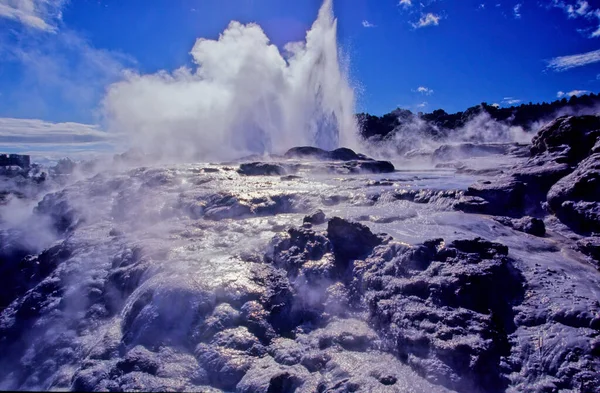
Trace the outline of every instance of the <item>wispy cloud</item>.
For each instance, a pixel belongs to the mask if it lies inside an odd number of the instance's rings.
[[[519,103],[523,100],[517,99],[516,99],[513,97],[504,97],[502,101],[503,104],[512,105],[514,105]]]
[[[560,72],[570,69],[587,65],[595,63],[600,62],[600,50],[596,50],[590,52],[572,55],[564,56],[557,57],[550,60],[548,64],[547,68],[555,71]]]
[[[67,0],[0,0],[0,17],[11,19],[19,22],[28,27],[50,32],[56,32],[56,23],[61,20],[62,15],[61,11],[63,6]]]
[[[557,92],[557,98],[570,97],[575,96],[579,96],[584,95],[590,93],[590,91],[586,90],[573,90],[571,91],[566,93],[562,91]]]
[[[415,23],[411,23],[411,24],[415,29],[429,26],[438,26],[441,18],[442,17],[438,15],[433,13],[428,13],[426,14],[422,14],[420,20]]]
[[[571,0],[567,1],[559,0],[552,0],[549,7],[560,8],[566,13],[569,19],[585,18],[583,19],[594,21],[595,27],[584,29],[579,29],[577,30],[583,33],[589,33],[589,38],[595,38],[600,37],[600,8],[593,8],[587,0]]]
[[[57,110],[65,110],[68,106],[68,113],[76,117],[81,114],[78,120],[91,121],[91,112],[98,104],[104,94],[106,86],[122,78],[124,68],[135,64],[135,60],[128,56],[120,53],[96,48],[76,33],[66,29],[62,29],[54,34],[31,35],[26,33],[18,42],[0,48],[0,58],[6,64],[15,64],[19,70],[14,79],[15,87],[9,94],[13,103],[12,112],[18,116],[44,117],[54,115]]]
[[[424,95],[430,95],[434,93],[434,90],[431,89],[423,86],[420,86],[416,89],[414,89],[411,91],[420,93]]]
[[[421,108],[421,109],[426,107],[428,106],[428,102],[423,102],[419,104],[418,103],[417,108]]]
[[[521,17],[521,12],[522,4],[520,3],[514,6],[513,10],[515,18],[520,19]]]
[[[370,28],[377,27],[375,24],[373,24],[366,20],[363,20],[362,22],[362,26],[366,28]]]
[[[404,7],[407,8],[412,6],[412,0],[400,0],[399,5]]]
[[[114,141],[119,138],[117,135],[107,133],[103,131],[96,125],[69,122],[61,123],[56,123],[35,119],[0,118],[0,146],[5,146],[15,144],[85,144],[99,142],[109,143]]]

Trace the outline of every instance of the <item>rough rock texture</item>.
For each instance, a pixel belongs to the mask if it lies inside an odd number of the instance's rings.
[[[500,223],[507,226],[512,228],[518,231],[524,232],[536,236],[542,237],[546,234],[545,223],[540,219],[527,216],[519,219],[512,219],[508,217],[496,217],[495,220]]]
[[[570,163],[576,163],[582,160],[590,154],[591,150],[600,134],[600,117],[596,116],[562,116],[551,122],[541,129],[532,140],[531,152],[533,156],[539,155],[546,152],[550,152],[559,151],[564,154]]]
[[[355,161],[356,160],[371,160],[363,154],[356,154],[353,150],[346,148],[339,148],[332,151],[328,151],[314,147],[305,146],[303,147],[296,147],[288,150],[284,155],[285,158],[309,158],[323,160]]]
[[[313,147],[299,147],[291,148],[282,158],[291,159],[310,160],[297,163],[290,163],[262,162],[258,161],[245,163],[240,164],[239,173],[248,176],[289,176],[297,173],[301,171],[312,173],[328,173],[349,174],[372,173],[390,173],[395,171],[393,164],[388,161],[379,161],[375,160],[346,148],[340,148],[332,151],[328,151]],[[256,159],[260,157],[247,157],[246,159]],[[316,160],[324,162],[312,162],[311,160]]]
[[[600,232],[600,153],[596,153],[583,160],[578,166],[575,171],[559,180],[549,191],[547,197],[550,208],[560,220],[575,230],[586,233],[595,232]]]
[[[590,261],[594,265],[600,270],[600,237],[596,236],[592,237],[588,237],[580,240],[576,242],[577,249],[587,256],[588,256]]]
[[[324,212],[320,209],[318,209],[318,210],[309,215],[304,217],[303,222],[305,223],[309,223],[315,225],[319,225],[325,223],[326,220],[326,216]]]
[[[482,144],[465,143],[457,145],[442,145],[433,152],[432,156],[432,160],[438,162],[444,162],[473,157],[482,157],[497,154],[505,154],[510,146],[506,145],[488,144],[490,145]]]
[[[506,257],[507,248],[499,244],[487,242],[480,239],[459,241],[446,245],[440,239],[427,242],[422,246],[408,249],[404,246],[396,245],[381,249],[356,268],[370,311],[372,321],[383,336],[387,344],[397,355],[429,380],[460,391],[501,391],[509,384],[503,375],[502,357],[510,353],[508,335],[515,329],[512,319],[512,306],[518,303],[523,294],[523,280]]]
[[[251,176],[280,176],[285,175],[289,172],[284,166],[277,164],[272,163],[256,162],[251,163],[245,163],[240,165],[239,173],[244,175]]]
[[[540,216],[544,214],[542,206],[547,199],[552,213],[573,229],[580,232],[588,233],[599,229],[600,208],[597,204],[598,187],[596,183],[599,176],[598,153],[594,153],[597,140],[600,135],[600,116],[563,116],[542,127],[532,141],[531,156],[525,163],[515,166],[508,172],[493,179],[480,181],[469,188],[465,194],[466,198],[455,206],[458,210],[496,215],[507,215],[513,217],[528,215]]]

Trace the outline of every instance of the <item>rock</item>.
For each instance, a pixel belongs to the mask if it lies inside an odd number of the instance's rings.
[[[540,219],[527,216],[519,219],[512,219],[508,217],[499,217],[493,218],[498,222],[504,225],[512,228],[518,231],[524,232],[536,236],[541,237],[545,236],[546,231],[544,222]]]
[[[310,215],[309,216],[305,216],[303,220],[304,223],[310,223],[314,225],[319,225],[324,223],[326,219],[325,213],[321,210],[319,208],[318,210],[314,212]]]
[[[595,153],[581,162],[575,171],[559,180],[549,191],[547,197],[548,203],[550,208],[562,222],[577,231],[586,233],[593,232],[600,232],[600,187],[600,153]]]
[[[560,152],[565,155],[570,163],[576,163],[582,160],[588,156],[600,135],[600,117],[596,116],[562,116],[542,127],[532,140],[531,155],[534,156],[547,152]]]
[[[518,181],[511,177],[506,176],[502,176],[490,181],[480,181],[469,187],[465,193],[466,196],[480,197],[489,203],[485,207],[485,213],[496,215],[507,215],[517,217],[523,214],[525,197],[527,190],[526,185],[522,182]]]
[[[369,228],[361,224],[348,221],[337,217],[335,217],[329,220],[327,230],[327,236],[333,246],[333,251],[337,258],[342,260],[359,259],[369,254],[377,246],[382,244],[383,240],[379,237],[371,232]]]
[[[395,171],[395,167],[391,162],[387,161],[360,161],[355,166],[360,172],[377,173],[391,173]]]
[[[346,161],[357,160],[363,160],[368,158],[361,154],[356,154],[353,150],[346,148],[339,148],[330,152],[331,159],[336,160]]]
[[[600,237],[596,236],[592,236],[594,237],[589,237],[579,240],[576,244],[579,251],[588,256],[596,268],[600,269]]]
[[[510,353],[509,334],[515,330],[512,305],[518,303],[523,295],[523,278],[513,266],[506,246],[481,239],[457,240],[447,245],[439,238],[421,246],[409,247],[395,243],[377,248],[363,263],[355,266],[353,275],[362,281],[360,285],[369,308],[371,322],[390,350],[428,380],[458,391],[503,391],[509,384],[501,372],[502,357]]]
[[[365,155],[355,153],[353,150],[346,148],[339,148],[332,151],[327,151],[319,148],[307,146],[297,147],[288,150],[284,155],[285,158],[309,158],[323,160],[349,161],[358,160],[369,160]]]
[[[275,175],[280,176],[288,174],[286,170],[282,165],[272,163],[256,162],[251,163],[245,163],[240,165],[239,173],[243,175],[250,176],[273,176]]]
[[[324,160],[330,158],[330,153],[327,151],[319,148],[308,146],[302,146],[300,147],[295,147],[288,150],[284,155],[285,158],[307,158],[320,159]]]
[[[505,145],[489,144],[490,145],[484,144],[462,143],[463,144],[451,145],[442,145],[433,152],[432,156],[432,160],[445,162],[474,157],[478,157],[501,154],[506,154],[507,150],[509,146]]]
[[[160,367],[158,356],[154,353],[141,346],[137,346],[130,350],[123,360],[117,362],[115,368],[118,373],[124,374],[136,371],[155,375]]]

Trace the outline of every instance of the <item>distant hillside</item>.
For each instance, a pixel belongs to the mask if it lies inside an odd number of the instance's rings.
[[[588,95],[573,96],[568,99],[564,98],[550,103],[525,104],[505,108],[501,108],[483,103],[477,106],[471,107],[464,111],[450,114],[441,109],[436,110],[430,113],[420,113],[416,114],[408,110],[398,109],[380,117],[362,113],[357,115],[361,129],[361,133],[364,138],[378,137],[383,138],[390,135],[394,130],[411,123],[420,122],[419,131],[429,135],[436,140],[451,135],[452,130],[461,129],[477,116],[487,112],[491,119],[509,126],[519,126],[526,130],[530,130],[537,123],[541,121],[547,121],[563,114],[567,114],[600,112],[600,96],[592,93]]]

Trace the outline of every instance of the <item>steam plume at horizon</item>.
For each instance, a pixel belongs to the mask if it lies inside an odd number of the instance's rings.
[[[339,62],[337,40],[337,22],[333,15],[332,0],[325,0],[312,27],[307,33],[305,42],[287,43],[282,54],[269,40],[259,25],[252,23],[244,25],[233,20],[217,40],[199,38],[190,52],[197,67],[193,69],[182,67],[171,73],[163,71],[147,75],[128,72],[124,80],[108,87],[102,106],[110,131],[126,134],[131,144],[149,153],[165,157],[223,159],[254,153],[276,153],[297,145],[310,145],[328,149],[344,146],[354,147],[357,143],[357,127],[354,115],[354,93]]]

